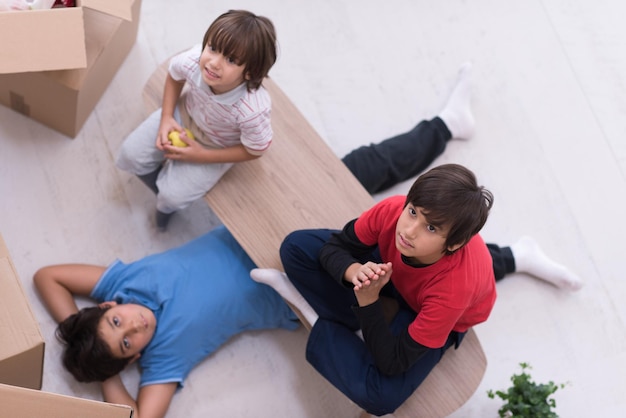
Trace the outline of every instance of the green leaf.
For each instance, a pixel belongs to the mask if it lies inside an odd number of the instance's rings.
[[[564,388],[566,383],[555,384],[552,380],[545,384],[538,384],[534,382],[526,371],[532,369],[528,363],[523,362],[519,364],[523,372],[512,375],[510,379],[513,385],[506,390],[506,392],[499,390],[488,390],[487,395],[492,399],[498,397],[506,403],[497,411],[501,418],[507,417],[516,418],[558,418],[558,416],[552,409],[556,407],[556,401],[549,397],[553,394],[560,388]]]

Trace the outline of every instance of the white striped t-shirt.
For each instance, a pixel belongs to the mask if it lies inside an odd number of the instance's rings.
[[[172,58],[169,67],[169,73],[177,81],[185,81],[188,87],[181,99],[186,111],[197,126],[213,144],[206,144],[225,148],[241,144],[245,146],[251,154],[260,155],[268,149],[272,139],[272,132],[270,116],[271,110],[271,100],[269,94],[263,87],[248,93],[245,83],[226,93],[218,95],[214,94],[210,88],[202,79],[199,61],[202,50],[201,44]]]

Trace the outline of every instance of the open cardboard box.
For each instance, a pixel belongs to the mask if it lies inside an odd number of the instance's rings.
[[[28,302],[19,278],[12,262],[7,247],[0,235],[0,383],[14,385],[34,389],[41,389],[44,355],[44,341],[38,324]],[[0,401],[0,412],[4,403]]]
[[[0,384],[0,409],[3,417],[22,418],[42,417],[51,418],[131,418],[134,412],[129,406],[113,404],[83,399]]]
[[[0,12],[0,39],[6,40],[0,44],[0,103],[15,110],[73,138],[76,136],[132,47],[136,39],[141,5],[141,0],[78,0],[78,7],[14,12]]]

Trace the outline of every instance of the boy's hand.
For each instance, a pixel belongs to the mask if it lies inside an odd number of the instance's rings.
[[[161,151],[165,152],[165,145],[171,145],[171,142],[168,137],[169,133],[170,132],[175,130],[180,132],[184,130],[173,117],[169,116],[162,116],[156,141],[156,147]]]
[[[172,145],[168,138],[167,144],[163,145],[164,157],[172,160],[196,163],[201,163],[205,161],[200,158],[200,153],[204,152],[204,148],[194,140],[188,137],[185,131],[183,129],[179,134],[180,140],[186,144],[186,147],[180,147]]]
[[[373,281],[376,281],[385,276],[389,276],[391,273],[391,263],[380,264],[372,262],[368,262],[361,265],[354,265],[357,269],[352,269],[349,273],[351,276],[349,281],[354,285],[354,291],[368,285]]]
[[[370,276],[367,280],[361,282],[359,286],[355,285],[354,290],[359,306],[366,306],[371,304],[378,300],[380,291],[390,280],[392,272],[392,264],[389,262],[384,264],[368,263],[363,266],[366,270],[360,269],[360,272],[368,273],[368,269],[375,273]]]

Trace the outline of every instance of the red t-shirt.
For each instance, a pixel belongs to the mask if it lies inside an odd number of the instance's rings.
[[[463,247],[451,255],[445,255],[434,264],[423,267],[414,267],[403,262],[401,256],[395,245],[396,223],[404,207],[406,196],[393,196],[382,201],[367,211],[358,218],[354,226],[357,237],[365,245],[378,245],[383,262],[392,262],[393,270],[391,281],[407,303],[418,315],[409,327],[409,333],[414,340],[427,347],[436,348],[443,346],[451,331],[465,332],[471,327],[486,320],[492,310],[496,297],[496,289],[491,256],[482,238],[477,234]]]

